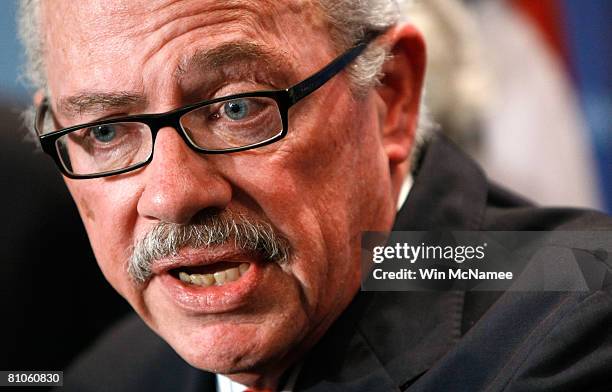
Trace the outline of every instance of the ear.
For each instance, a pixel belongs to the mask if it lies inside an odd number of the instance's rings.
[[[377,92],[382,101],[381,117],[383,144],[392,172],[401,164],[407,161],[413,146],[418,119],[426,61],[425,43],[420,33],[411,25],[403,25],[395,28],[387,33],[386,38],[391,49],[392,58],[386,62],[383,68],[384,74],[381,85],[377,87]]]
[[[35,107],[36,107],[40,106],[44,98],[44,93],[42,89],[38,89],[33,96],[33,103]]]

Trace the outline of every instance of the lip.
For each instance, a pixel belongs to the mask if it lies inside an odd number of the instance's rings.
[[[247,305],[263,278],[263,269],[260,261],[255,257],[238,252],[206,249],[207,250],[191,250],[183,251],[177,256],[159,261],[153,267],[154,276],[153,280],[159,280],[164,292],[173,303],[187,313],[200,314],[207,314],[224,313],[236,310]],[[218,286],[214,285],[205,287],[185,283],[173,276],[170,272],[174,268],[209,265],[222,261],[239,263],[249,263],[249,269],[238,280]]]

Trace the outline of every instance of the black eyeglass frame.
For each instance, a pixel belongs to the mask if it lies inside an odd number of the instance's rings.
[[[354,46],[337,57],[327,65],[304,80],[286,89],[276,90],[266,90],[236,94],[203,101],[175,109],[164,113],[132,115],[101,120],[72,126],[41,135],[46,113],[49,109],[49,103],[47,97],[43,100],[37,111],[34,127],[38,135],[43,151],[52,157],[60,171],[67,177],[73,179],[86,179],[106,177],[132,171],[147,165],[152,161],[154,154],[154,147],[157,134],[161,128],[168,127],[174,128],[189,147],[196,152],[208,154],[223,154],[243,151],[264,146],[275,142],[285,137],[288,131],[288,109],[298,102],[315,91],[340,72],[361,54],[371,41],[375,39],[382,32],[370,32]],[[199,147],[192,142],[180,123],[182,116],[196,109],[222,101],[253,97],[270,98],[276,102],[281,116],[282,130],[276,135],[263,141],[244,146],[218,150],[211,150]],[[61,137],[69,133],[80,129],[116,123],[119,122],[137,122],[147,125],[152,134],[152,144],[150,156],[144,161],[128,167],[95,174],[78,174],[70,173],[65,166],[56,147],[56,141]]]

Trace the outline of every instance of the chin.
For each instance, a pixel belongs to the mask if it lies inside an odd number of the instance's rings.
[[[183,333],[173,334],[166,339],[176,352],[193,367],[203,370],[223,374],[248,373],[263,372],[270,363],[276,362],[286,353],[287,341],[291,341],[290,336],[277,336],[269,330],[265,331],[266,327],[258,324],[226,324],[203,327],[190,333]]]

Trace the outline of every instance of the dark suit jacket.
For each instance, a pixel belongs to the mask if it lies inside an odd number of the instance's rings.
[[[359,292],[351,304],[305,359],[294,390],[305,391],[571,391],[612,390],[612,287],[609,275],[603,290],[591,292]],[[406,203],[397,216],[394,230],[452,229],[457,230],[550,230],[611,229],[611,218],[598,213],[579,210],[535,208],[519,198],[488,182],[478,167],[442,137],[432,141],[422,157],[414,184]],[[184,363],[165,342],[148,330],[138,318],[133,316],[120,323],[79,359],[65,379],[63,391],[215,391],[214,375],[197,370]]]

